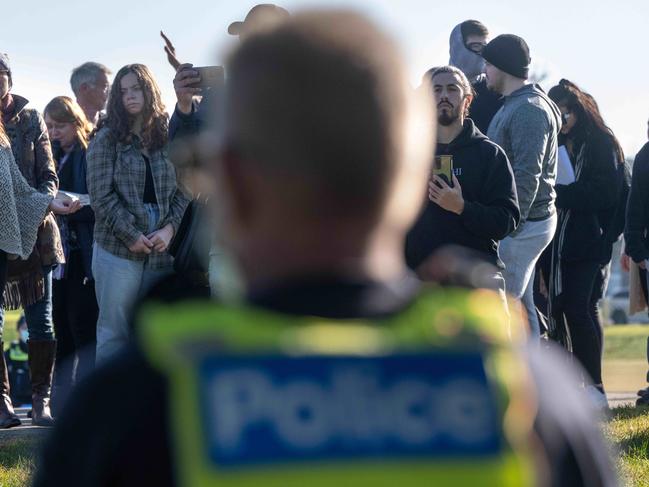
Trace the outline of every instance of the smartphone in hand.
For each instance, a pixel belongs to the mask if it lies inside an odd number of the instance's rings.
[[[204,89],[217,87],[223,85],[225,81],[225,77],[224,68],[221,66],[207,66],[205,67],[193,67],[192,69],[199,73],[200,81],[189,86],[193,88],[199,88]]]
[[[436,156],[433,164],[433,175],[441,177],[445,182],[448,186],[453,187],[453,155],[440,155]]]

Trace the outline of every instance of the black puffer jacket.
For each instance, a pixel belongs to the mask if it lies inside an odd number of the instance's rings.
[[[556,185],[557,194],[556,207],[563,210],[556,236],[563,238],[561,256],[563,261],[575,261],[596,260],[604,264],[610,261],[610,249],[612,245],[607,235],[607,230],[613,219],[621,190],[623,179],[623,165],[619,163],[615,147],[610,139],[602,137],[589,137],[587,141],[576,141],[571,156],[573,166],[577,167],[579,155],[583,148],[583,162],[581,173],[575,182],[568,185]],[[566,210],[570,210],[570,214],[564,229],[561,227],[565,218]]]

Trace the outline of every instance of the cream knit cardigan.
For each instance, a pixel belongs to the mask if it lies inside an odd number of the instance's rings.
[[[32,252],[36,242],[38,228],[46,216],[52,197],[41,193],[30,187],[17,166],[10,148],[0,146],[0,250],[27,259]]]

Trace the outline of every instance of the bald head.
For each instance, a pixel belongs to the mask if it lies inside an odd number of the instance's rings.
[[[345,212],[374,213],[382,209],[408,147],[404,128],[408,122],[411,96],[401,55],[391,40],[360,15],[335,11],[299,14],[274,30],[254,36],[243,43],[230,59],[226,118],[227,138],[244,158],[256,164],[263,170],[308,186],[310,197],[295,190],[294,196],[309,199],[303,208],[326,213]]]

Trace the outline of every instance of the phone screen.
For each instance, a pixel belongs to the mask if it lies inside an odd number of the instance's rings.
[[[453,185],[452,181],[453,167],[453,155],[439,155],[441,156],[436,156],[433,165],[433,175],[436,175],[442,178],[446,183],[448,185],[452,187]]]
[[[225,77],[224,68],[221,66],[209,66],[205,67],[195,67],[191,69],[198,71],[201,81],[190,86],[203,89],[216,87],[222,85],[225,81]]]

